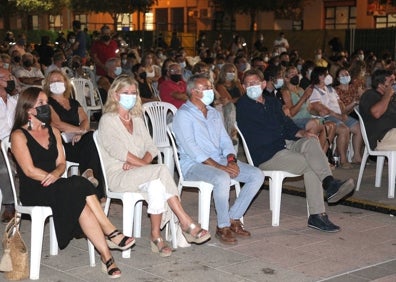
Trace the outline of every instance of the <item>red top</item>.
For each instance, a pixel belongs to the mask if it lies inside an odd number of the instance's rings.
[[[116,41],[112,40],[110,40],[109,44],[107,44],[102,40],[98,40],[94,42],[92,46],[91,51],[92,57],[95,53],[96,54],[98,59],[104,64],[105,64],[108,59],[112,58],[117,56],[116,50],[118,50],[118,45]],[[102,76],[106,75],[106,71],[100,67],[96,65],[96,72],[97,74]]]
[[[176,99],[170,95],[174,92],[177,92],[186,93],[186,82],[182,80],[182,81],[177,82],[177,83],[171,80],[164,80],[159,86],[159,91],[160,97],[163,102],[167,102],[173,104],[176,108],[180,108],[185,102],[184,100],[180,100]]]

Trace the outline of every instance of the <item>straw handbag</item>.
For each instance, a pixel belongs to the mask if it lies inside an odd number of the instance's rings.
[[[19,231],[20,217],[16,215],[7,225],[5,229],[2,242],[3,246],[4,253],[0,261],[0,271],[5,272],[5,278],[9,280],[18,280],[27,279],[29,276],[29,258],[27,249]]]

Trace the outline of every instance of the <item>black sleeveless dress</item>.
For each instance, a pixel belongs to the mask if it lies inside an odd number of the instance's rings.
[[[74,237],[82,233],[78,220],[83,209],[86,203],[86,197],[95,194],[95,187],[85,178],[78,176],[73,176],[69,178],[60,178],[54,183],[46,187],[41,186],[40,181],[34,180],[26,176],[17,163],[17,171],[19,176],[20,188],[20,199],[23,205],[30,206],[48,206],[52,208],[55,228],[58,244],[60,249],[64,249]],[[27,130],[21,128],[27,139],[27,146],[30,152],[34,166],[42,169],[48,172],[53,171],[56,167],[56,159],[58,155],[56,144],[56,140],[51,127],[48,127],[50,139],[49,149],[47,149],[41,146],[30,134]]]

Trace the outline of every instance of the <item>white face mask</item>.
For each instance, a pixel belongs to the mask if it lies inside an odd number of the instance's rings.
[[[235,79],[235,73],[227,72],[226,75],[226,79],[227,81],[231,81]]]
[[[65,91],[65,86],[64,82],[54,82],[49,84],[51,93],[55,94],[56,95],[62,95]]]
[[[333,79],[331,75],[329,74],[327,74],[324,80],[325,85],[328,86],[332,84],[333,83]]]
[[[122,107],[127,110],[129,110],[133,108],[136,103],[137,98],[136,95],[127,94],[125,93],[121,93],[119,102]]]
[[[204,104],[208,106],[209,105],[213,102],[214,98],[214,91],[211,89],[207,90],[203,90],[202,92],[203,96],[201,99],[201,100]]]
[[[307,73],[307,76],[310,81],[311,79],[311,77],[312,69],[309,69]]]
[[[274,85],[275,89],[280,89],[284,84],[284,80],[282,78],[278,78],[276,81],[276,83]]]
[[[114,71],[114,73],[117,77],[118,76],[122,73],[122,68],[118,66],[117,66]]]
[[[262,94],[262,92],[261,85],[253,85],[255,86],[250,86],[246,88],[247,92],[247,96],[253,100],[257,100]]]
[[[343,76],[339,77],[340,84],[346,85],[347,83],[348,85],[351,80],[351,78],[348,74],[348,76]]]

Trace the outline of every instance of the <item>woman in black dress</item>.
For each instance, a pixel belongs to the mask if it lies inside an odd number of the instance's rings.
[[[48,102],[51,107],[51,125],[70,137],[70,140],[63,141],[67,161],[77,162],[82,176],[87,177],[97,188],[96,193],[99,199],[104,198],[103,174],[100,166],[100,162],[97,150],[93,140],[93,131],[90,130],[90,125],[88,117],[77,100],[71,98],[72,87],[69,79],[62,71],[54,70],[48,74],[44,81],[43,91],[48,95]]]
[[[51,112],[47,103],[48,97],[41,89],[34,87],[29,87],[20,95],[16,108],[15,120],[11,135],[11,150],[15,158],[20,182],[20,199],[23,204],[29,206],[39,205],[52,207],[53,216],[58,244],[61,249],[65,248],[73,237],[83,231],[88,238],[100,253],[103,264],[102,268],[110,278],[116,278],[121,276],[121,272],[117,267],[108,248],[124,250],[130,248],[135,242],[134,238],[125,236],[117,230],[104,214],[95,194],[95,187],[86,179],[79,176],[73,176],[69,178],[60,178],[65,170],[65,158],[59,130],[49,126]]]

